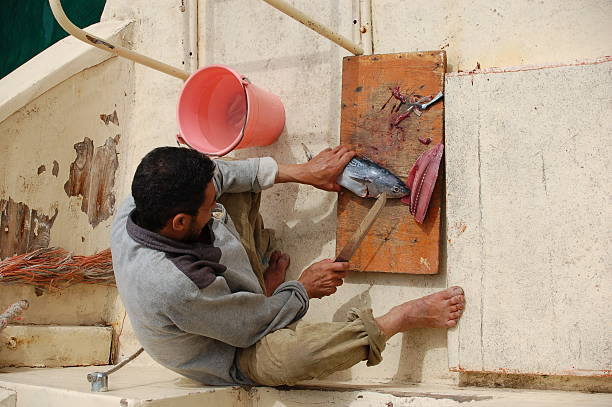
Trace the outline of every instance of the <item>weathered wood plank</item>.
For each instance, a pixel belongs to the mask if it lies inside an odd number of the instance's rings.
[[[437,102],[419,116],[412,114],[397,126],[393,126],[389,123],[405,110],[404,106],[399,113],[394,111],[399,102],[393,98],[385,105],[391,94],[390,89],[399,86],[403,95],[411,92],[425,96],[432,96],[443,90],[446,60],[444,51],[376,55],[344,58],[343,69],[341,124],[341,143],[350,145],[359,153],[381,164],[405,180],[412,165],[422,153],[443,140],[443,101]],[[439,259],[440,211],[444,176],[441,170],[425,222],[421,226],[415,222],[408,208],[397,199],[390,199],[352,259],[351,264],[361,271],[372,271],[419,274],[434,274],[438,272]],[[338,201],[337,251],[343,247],[376,200],[360,198],[350,192],[341,192]],[[418,141],[419,136],[432,139],[431,145],[425,145]]]

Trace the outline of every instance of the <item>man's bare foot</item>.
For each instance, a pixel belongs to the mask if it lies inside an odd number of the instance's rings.
[[[465,301],[462,287],[454,286],[442,291],[404,303],[393,308],[386,314],[376,319],[377,323],[387,338],[388,338],[399,332],[403,332],[413,328],[419,328],[434,327],[447,328],[454,327],[457,323],[463,311]]]
[[[285,281],[286,271],[290,264],[290,256],[279,251],[273,251],[270,256],[268,268],[264,272],[264,280],[266,291],[266,295],[269,296],[275,291],[277,287]]]

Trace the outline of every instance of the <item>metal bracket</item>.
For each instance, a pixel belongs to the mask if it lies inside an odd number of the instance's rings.
[[[104,372],[94,372],[87,374],[87,379],[91,384],[91,392],[104,392],[108,391],[108,376],[121,368],[141,354],[145,350],[141,347],[133,354],[112,368]]]

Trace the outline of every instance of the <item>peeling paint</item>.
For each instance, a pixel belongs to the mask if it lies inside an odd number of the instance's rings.
[[[53,162],[52,175],[56,176],[57,177],[59,173],[59,164],[55,159]]]
[[[46,170],[46,169],[45,165],[40,165],[42,166],[39,166],[37,170],[37,174],[39,175],[45,172]]]
[[[100,118],[107,126],[110,122],[118,126],[119,124],[118,116],[116,110],[114,110],[113,113],[106,115],[108,114],[100,114]]]
[[[421,257],[420,260],[420,264],[424,265],[429,271],[431,268],[430,264],[428,260],[428,259]]]
[[[113,213],[115,198],[112,191],[114,184],[116,170],[118,166],[118,161],[116,149],[120,136],[118,135],[114,138],[108,138],[103,146],[94,148],[92,140],[86,137],[83,142],[79,142],[74,145],[77,155],[76,159],[70,166],[69,180],[65,183],[64,188],[68,196],[82,196],[81,210],[88,215],[89,223],[94,227],[104,220],[109,218]]]
[[[39,214],[37,210],[31,210],[24,202],[14,202],[10,196],[8,200],[0,199],[0,259],[24,253],[49,246],[50,238],[50,232],[58,213],[57,207],[53,216],[48,216],[43,214]]]

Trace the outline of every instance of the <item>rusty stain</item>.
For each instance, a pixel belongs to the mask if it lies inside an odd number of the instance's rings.
[[[52,175],[56,176],[57,177],[59,173],[59,164],[55,159],[53,162]]]
[[[17,338],[13,337],[11,337],[7,340],[6,344],[7,348],[11,349],[15,349],[17,346]]]
[[[106,115],[108,114],[100,114],[100,118],[107,126],[110,122],[118,126],[119,124],[118,116],[116,110],[114,110],[113,113]]]
[[[462,234],[467,228],[467,225],[462,222],[457,222],[455,223],[455,227],[458,231],[458,234]]]
[[[447,73],[446,76],[464,76],[476,74],[491,74],[537,70],[552,68],[576,66],[595,65],[612,61],[612,56],[605,56],[599,58],[582,60],[571,63],[546,64],[540,65],[527,65],[504,67],[495,67],[482,69],[477,72],[471,71],[466,72],[459,69],[454,73]]]
[[[24,253],[49,246],[51,228],[57,216],[58,212],[57,207],[53,216],[48,216],[43,214],[39,214],[37,210],[31,210],[24,202],[14,202],[10,196],[8,200],[0,199],[0,259]]]
[[[70,166],[70,174],[64,188],[68,196],[82,196],[81,210],[88,215],[89,223],[94,227],[104,220],[109,218],[113,213],[115,198],[112,191],[114,184],[116,170],[118,166],[118,161],[116,149],[120,136],[118,135],[114,138],[108,138],[103,146],[94,148],[92,140],[86,137],[83,142],[79,142],[74,145],[77,155],[76,159]]]
[[[580,376],[567,374],[519,373],[514,373],[487,371],[480,372],[472,371],[459,367],[451,370],[460,372],[460,386],[496,387],[505,388],[540,389],[550,390],[552,389],[567,390],[575,390],[595,392],[610,392],[611,387],[609,377],[604,375],[600,376]]]
[[[39,175],[45,172],[46,170],[46,169],[45,165],[40,165],[42,166],[39,166],[37,170],[37,174]]]
[[[114,49],[115,47],[111,44],[103,40],[95,38],[89,35],[86,35],[87,40],[94,44],[99,44],[104,46],[110,49]]]

